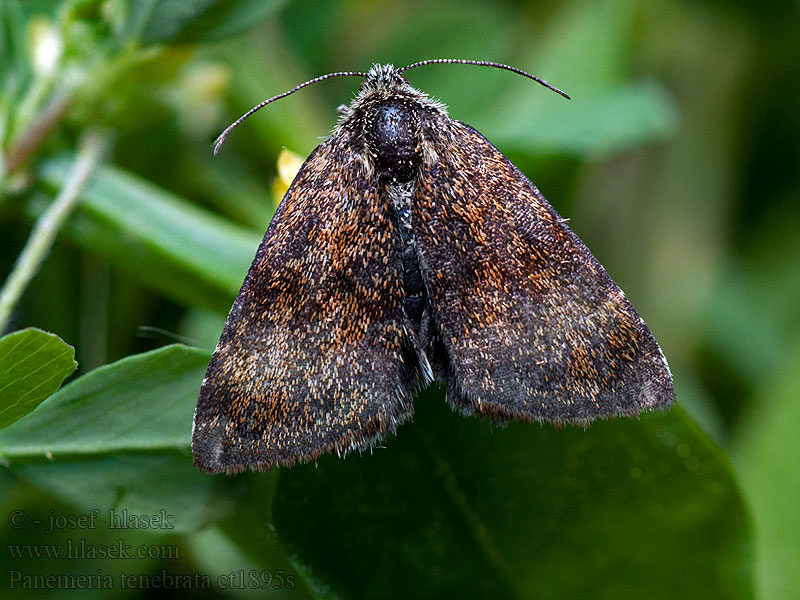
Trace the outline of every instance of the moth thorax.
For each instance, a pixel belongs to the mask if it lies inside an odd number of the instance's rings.
[[[364,125],[365,138],[371,154],[376,158],[376,170],[383,181],[394,183],[407,183],[415,178],[421,159],[421,153],[419,141],[419,120],[415,105],[399,99],[388,99],[368,108]]]

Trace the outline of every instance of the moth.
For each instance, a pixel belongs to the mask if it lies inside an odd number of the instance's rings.
[[[194,417],[192,444],[195,464],[205,471],[235,473],[248,468],[262,471],[372,446],[413,416],[413,393],[437,379],[446,387],[447,403],[465,415],[478,414],[500,424],[512,419],[584,426],[594,419],[636,415],[642,411],[667,408],[674,400],[673,380],[664,356],[648,327],[604,269],[530,181],[477,130],[448,116],[445,106],[408,84],[404,72],[431,63],[462,63],[501,68],[524,75],[565,96],[560,90],[521,70],[497,63],[437,58],[400,68],[375,64],[367,73],[341,72],[319,77],[261,103],[232,124],[219,138],[215,152],[231,130],[258,109],[309,84],[334,76],[362,76],[361,88],[349,106],[340,108],[340,117],[331,134],[305,161],[276,211],[228,317],[202,384]]]

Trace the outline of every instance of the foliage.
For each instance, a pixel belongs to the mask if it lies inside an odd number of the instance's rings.
[[[3,273],[20,272],[24,295],[0,294],[0,322],[7,304],[12,332],[0,338],[0,437],[3,562],[10,577],[29,575],[109,575],[85,587],[86,596],[137,595],[162,574],[190,593],[210,582],[209,596],[243,596],[264,591],[287,597],[670,597],[779,598],[800,596],[800,535],[792,504],[800,488],[793,417],[799,411],[800,269],[797,78],[790,75],[799,40],[795,4],[689,3],[577,0],[548,4],[471,2],[430,5],[258,0],[3,0],[0,5],[0,263]],[[190,465],[191,414],[212,347],[278,199],[269,193],[282,145],[305,156],[335,121],[335,107],[353,95],[352,81],[333,80],[304,90],[248,119],[213,159],[210,143],[228,122],[262,99],[324,72],[447,56],[499,60],[530,70],[570,93],[571,102],[503,72],[464,66],[428,66],[408,73],[412,84],[445,101],[453,116],[478,128],[534,180],[618,281],[653,329],[673,367],[680,405],[666,414],[597,423],[585,431],[513,423],[504,429],[453,414],[436,388],[419,395],[415,420],[370,454],[321,458],[318,465],[233,477],[203,475]],[[146,553],[136,559],[13,556],[18,544],[112,546],[119,540]],[[147,528],[110,529],[109,512],[155,518]],[[50,517],[89,517],[97,510],[97,528],[70,522],[46,532]],[[49,226],[56,244],[26,244]],[[87,139],[101,140],[96,161],[88,160]],[[21,591],[22,581],[8,592],[45,597],[49,589]],[[92,173],[84,186],[75,175],[81,163]],[[72,190],[59,220],[52,210]]]
[[[74,350],[55,335],[33,328],[29,328],[0,338],[0,393],[3,399],[3,403],[0,409],[0,428],[6,427],[35,408],[58,388],[66,377],[73,372],[77,365],[74,360]]]

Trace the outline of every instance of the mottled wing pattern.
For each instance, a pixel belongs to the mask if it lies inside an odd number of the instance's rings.
[[[412,414],[412,394],[425,377],[419,370],[424,363],[402,307],[402,277],[398,243],[387,204],[380,202],[375,186],[366,178],[346,131],[339,130],[307,159],[274,216],[231,311],[201,389],[194,422],[193,449],[196,464],[206,470],[236,472],[248,467],[265,471],[275,465],[315,459],[323,453],[363,448],[392,430]]]
[[[436,327],[450,363],[447,375],[448,401],[468,415],[477,412],[501,422],[510,418],[584,424],[596,417],[638,414],[641,410],[667,407],[674,398],[672,379],[665,359],[647,326],[603,268],[528,179],[478,132],[463,123],[440,117],[423,123],[423,135],[435,157],[421,173],[413,200],[417,251]]]

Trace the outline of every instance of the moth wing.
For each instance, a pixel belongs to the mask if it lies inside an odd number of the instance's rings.
[[[468,415],[477,412],[500,422],[510,418],[584,424],[595,418],[638,414],[641,410],[667,407],[674,399],[673,381],[665,359],[647,326],[605,270],[529,180],[481,134],[465,124],[446,118],[446,122],[429,122],[422,125],[430,159],[425,161],[413,198],[415,238],[420,265],[428,293],[435,328],[448,358],[447,375],[448,402]]]
[[[276,212],[235,301],[204,379],[195,413],[192,442],[195,464],[207,471],[235,473],[248,467],[259,470],[311,460],[326,452],[342,453],[371,444],[412,415],[412,393],[424,377],[420,364],[428,365],[410,331],[402,305],[402,278],[398,248],[388,206],[379,201],[377,191],[364,174],[361,159],[353,153],[347,132],[337,131],[306,160]]]

